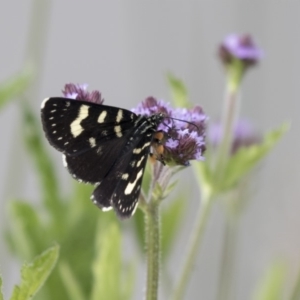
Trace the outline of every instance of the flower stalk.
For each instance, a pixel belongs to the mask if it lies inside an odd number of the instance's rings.
[[[146,233],[147,260],[147,268],[146,291],[146,300],[156,300],[158,297],[159,272],[160,258],[160,232],[159,209],[159,202],[155,201],[150,201],[147,206],[145,213]]]
[[[217,181],[222,179],[226,162],[230,154],[232,146],[233,136],[233,130],[235,126],[239,112],[238,87],[237,85],[232,83],[233,79],[232,81],[231,77],[228,79],[228,83],[225,96],[223,112],[221,121],[222,135],[221,141],[216,155],[215,172],[217,176]]]
[[[194,227],[192,231],[191,238],[182,273],[177,286],[174,291],[172,299],[177,300],[183,299],[184,295],[201,243],[208,218],[212,207],[213,201],[220,192],[219,186],[225,176],[226,166],[228,159],[232,152],[234,136],[234,130],[239,114],[239,101],[238,94],[242,79],[248,67],[255,64],[262,55],[261,51],[255,47],[254,43],[249,35],[239,36],[230,34],[220,46],[219,51],[220,58],[223,63],[227,73],[227,81],[226,92],[223,111],[221,122],[221,127],[220,142],[214,159],[212,168],[208,167],[204,173],[205,168],[198,167],[198,177],[201,184],[200,194],[202,194],[202,206],[200,206]],[[208,182],[205,175],[210,174]],[[223,260],[228,262],[227,258]]]
[[[217,183],[222,180],[227,160],[231,153],[234,129],[239,113],[239,99],[238,95],[242,80],[248,68],[256,64],[262,56],[262,51],[256,47],[250,35],[242,35],[240,36],[232,34],[227,37],[219,47],[219,56],[227,72],[227,83],[226,92],[221,122],[222,133],[221,134],[221,139],[216,156],[215,167],[216,181]]]

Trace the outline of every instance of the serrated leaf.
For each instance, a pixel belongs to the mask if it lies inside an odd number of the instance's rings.
[[[29,68],[25,68],[22,71],[8,79],[0,85],[0,109],[6,105],[9,101],[23,93],[26,90],[29,85],[32,78],[32,70]]]
[[[161,243],[162,259],[164,260],[168,255],[177,233],[180,226],[182,222],[182,218],[184,214],[186,206],[186,202],[187,200],[182,197],[176,198],[178,199],[173,199],[169,204],[167,208],[162,210],[161,217]]]
[[[190,102],[188,98],[188,92],[186,87],[182,80],[181,80],[170,73],[167,74],[167,79],[169,87],[170,87],[171,97],[176,107],[185,107],[185,108],[190,106]]]
[[[2,290],[3,281],[2,283],[2,278],[0,275],[0,300],[4,300]]]
[[[40,255],[34,259],[32,263],[23,265],[21,272],[21,283],[19,286],[15,286],[11,299],[12,300],[24,300],[31,299],[38,291],[42,286],[52,271],[57,261],[59,253],[59,246],[55,245],[44,252]]]
[[[122,293],[120,288],[121,284],[120,278],[121,274],[121,237],[118,225],[114,222],[106,223],[104,227],[100,220],[98,227],[98,237],[96,240],[95,250],[96,256],[93,265],[93,285],[92,289],[91,300],[106,299],[115,300],[122,299]]]
[[[286,266],[281,262],[275,262],[270,268],[267,272],[263,279],[259,284],[258,288],[254,295],[253,299],[256,300],[279,300],[283,299],[283,292],[284,282],[286,274]]]
[[[222,185],[218,187],[219,191],[227,190],[235,185],[241,177],[248,173],[261,160],[272,150],[277,143],[289,129],[289,124],[283,124],[280,128],[272,131],[265,135],[262,143],[254,145],[247,147],[241,148],[236,154],[229,158],[224,174],[224,177],[222,181]]]

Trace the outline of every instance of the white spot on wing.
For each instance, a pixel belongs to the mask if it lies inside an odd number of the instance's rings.
[[[138,161],[136,166],[139,167],[144,159],[145,157],[146,156],[142,156],[140,160]]]
[[[135,148],[133,151],[134,154],[139,154],[142,150],[142,148]]]
[[[135,178],[134,182],[130,183],[132,182],[129,182],[124,192],[126,196],[127,195],[131,194],[131,193],[133,190],[137,182],[141,177],[143,174],[143,169],[141,169],[138,173],[136,179]]]
[[[122,176],[123,181],[124,180],[127,180],[129,176],[129,174],[128,173],[124,173]]]
[[[63,166],[66,167],[67,167],[66,155],[63,154],[62,156]]]
[[[122,120],[123,116],[123,111],[120,109],[119,108],[116,120],[117,124],[118,123]]]
[[[115,126],[114,129],[115,132],[118,137],[122,137],[121,128],[121,126],[117,125],[119,126]]]
[[[105,120],[106,114],[107,116],[107,111],[102,111],[99,116],[98,119],[98,123],[103,123]]]
[[[150,146],[150,144],[152,143],[148,142],[144,144],[142,148],[135,148],[133,151],[134,154],[138,154],[141,153],[142,150],[149,146]]]
[[[112,207],[103,207],[100,209],[104,212],[112,210]]]
[[[43,109],[45,105],[45,103],[51,98],[47,98],[43,100],[41,104],[41,109]]]
[[[90,139],[89,137],[89,142],[91,146],[91,147],[95,147],[96,145],[96,139],[92,137]]]
[[[88,114],[89,106],[85,105],[82,105],[80,108],[78,115],[78,117],[72,122],[70,126],[71,132],[73,136],[74,137],[78,137],[76,136],[80,135],[83,130],[83,127],[80,125],[81,121],[88,117]]]
[[[134,215],[135,212],[137,208],[138,204],[138,201],[137,203],[136,201],[135,206],[131,214],[131,216]]]

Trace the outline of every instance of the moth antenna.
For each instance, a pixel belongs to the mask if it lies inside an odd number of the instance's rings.
[[[169,118],[170,119],[179,121],[187,123],[196,127],[199,132],[200,130],[200,128],[195,124],[191,122],[184,120],[179,119],[177,118],[166,116],[165,117],[165,118]],[[166,123],[165,125],[169,127]]]

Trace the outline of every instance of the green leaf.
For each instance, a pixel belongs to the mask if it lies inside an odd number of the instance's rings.
[[[167,79],[169,87],[170,87],[171,97],[176,107],[188,107],[190,106],[190,102],[188,98],[188,93],[187,89],[185,85],[181,80],[170,73],[167,74]]]
[[[207,196],[212,194],[214,189],[214,178],[211,166],[208,160],[204,161],[197,162],[197,161],[192,162],[192,163],[195,173],[197,181],[201,184],[201,191],[202,195],[206,195],[207,198]]]
[[[169,204],[168,202],[168,206],[162,210],[161,217],[161,243],[162,259],[164,260],[168,255],[177,233],[181,223],[182,223],[182,218],[184,214],[186,206],[187,201],[184,197],[180,197],[172,200]]]
[[[97,231],[98,233],[95,247],[96,251],[95,250],[96,256],[93,265],[93,275],[94,275],[92,292],[91,296],[91,300],[106,299],[114,300],[125,299],[125,292],[128,296],[128,291],[124,292],[123,286],[132,285],[132,278],[127,277],[126,284],[123,284],[122,279],[122,273],[121,240],[121,235],[117,223],[112,221],[108,223],[100,220]]]
[[[254,295],[254,300],[279,300],[283,299],[283,292],[284,282],[286,275],[286,265],[281,262],[275,262],[270,268],[259,285]]]
[[[69,265],[65,262],[60,262],[59,267],[60,276],[68,293],[69,297],[69,299],[76,300],[84,300],[86,299],[83,292],[81,289],[80,281],[79,283],[77,279],[76,279]]]
[[[0,275],[0,300],[4,300],[2,290],[3,281],[2,283],[2,278]]]
[[[29,68],[25,68],[22,71],[8,79],[0,85],[0,109],[6,105],[12,99],[17,97],[25,91],[29,85],[32,78],[32,70]]]
[[[26,264],[22,266],[21,273],[21,283],[19,286],[15,286],[11,299],[12,300],[24,300],[31,299],[38,291],[42,286],[50,274],[54,267],[57,261],[59,253],[59,246],[55,245],[44,252],[33,260],[32,264]]]
[[[11,201],[9,205],[9,214],[11,219],[14,220],[10,225],[9,230],[6,235],[13,252],[17,253],[22,259],[28,259],[37,253],[40,253],[44,248],[45,237],[47,236],[47,232],[43,228],[40,217],[36,210],[28,203],[24,201]],[[43,238],[41,238],[41,232],[43,232]]]
[[[57,175],[55,171],[53,163],[45,148],[43,141],[45,139],[42,135],[41,128],[41,123],[33,113],[31,108],[27,103],[22,103],[23,125],[23,134],[26,146],[34,162],[34,164],[38,173],[38,178],[40,182],[41,189],[43,201],[46,206],[52,214],[52,216],[59,218],[58,214],[61,216],[65,214],[63,203],[60,198],[59,191]]]
[[[124,275],[124,276],[121,277],[123,278],[121,286],[122,294],[122,300],[131,300],[133,296],[133,293],[135,281],[135,271],[136,269],[135,264],[134,262],[130,262],[132,263],[126,265],[125,268],[125,274],[124,273],[124,272],[120,275]]]
[[[234,186],[239,180],[243,176],[249,172],[261,160],[272,150],[277,143],[289,129],[289,124],[283,124],[280,128],[272,131],[265,135],[264,139],[262,143],[247,147],[242,148],[234,155],[230,158],[228,162],[224,173],[224,177],[221,184],[218,188],[220,192],[227,190]]]
[[[89,215],[89,220],[93,219],[93,223],[95,223],[99,216],[99,211],[91,201],[86,201],[87,199],[89,200],[91,195],[94,188],[92,185],[83,184],[73,180],[73,185],[72,194],[70,198],[66,203],[66,211],[68,212],[68,216],[65,220],[65,224],[67,222],[67,227],[71,227],[78,226],[75,224],[80,224],[82,220],[87,218],[83,215]]]

